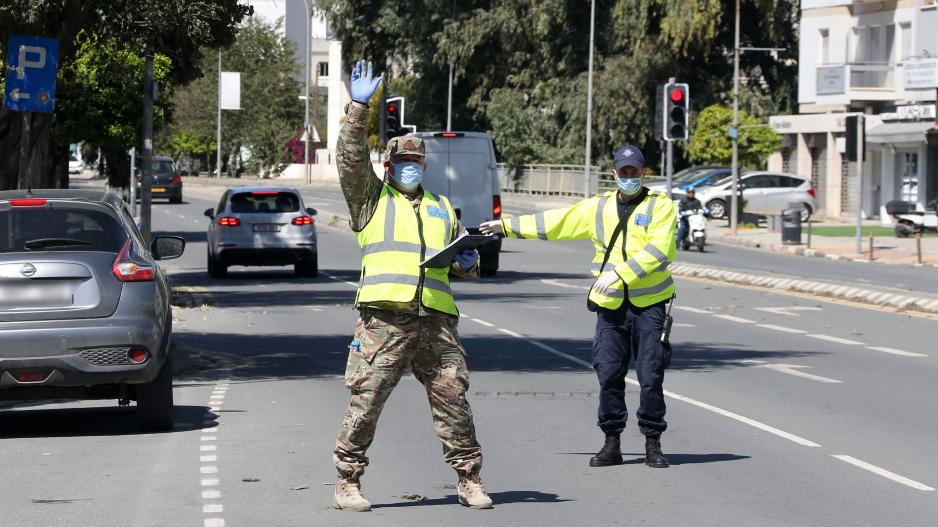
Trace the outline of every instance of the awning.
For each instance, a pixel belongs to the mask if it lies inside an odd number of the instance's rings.
[[[901,122],[885,123],[871,128],[866,131],[866,142],[874,144],[909,143],[925,142],[925,132],[935,126],[935,123],[931,121],[921,121],[919,122]]]

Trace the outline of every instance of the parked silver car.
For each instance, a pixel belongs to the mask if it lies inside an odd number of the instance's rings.
[[[179,237],[156,237],[148,248],[119,196],[101,191],[81,190],[0,191],[0,400],[28,400],[58,398],[118,399],[122,406],[136,399],[142,426],[150,431],[171,429],[174,421],[171,362],[168,354],[172,317],[168,282],[156,261],[180,257],[186,242]]]
[[[297,275],[314,277],[318,275],[318,260],[317,239],[314,217],[318,213],[313,209],[304,207],[301,196],[295,189],[264,187],[240,187],[227,190],[220,199],[217,209],[207,209],[204,214],[211,219],[207,233],[208,247],[207,261],[209,275],[215,278],[227,277],[229,265],[257,266],[272,266],[293,265]]]
[[[816,192],[809,178],[794,174],[759,171],[754,171],[741,174],[742,197],[745,202],[744,212],[760,215],[778,215],[792,203],[799,203],[801,210],[801,221],[806,222],[817,208]],[[732,195],[732,177],[730,176],[709,187],[701,187],[697,189],[697,197],[709,211],[712,218],[724,218],[729,214]]]

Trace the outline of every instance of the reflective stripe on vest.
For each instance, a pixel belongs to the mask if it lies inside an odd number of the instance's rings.
[[[455,213],[447,198],[424,192],[419,209],[416,213],[410,200],[386,184],[372,218],[357,236],[362,252],[362,275],[355,304],[375,302],[411,302],[421,290],[420,301],[425,307],[451,314],[458,315],[449,284],[449,267],[420,269],[419,262],[437,254],[452,240],[455,223]]]

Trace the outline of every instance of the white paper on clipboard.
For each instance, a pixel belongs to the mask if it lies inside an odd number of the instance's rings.
[[[431,257],[420,263],[420,267],[449,267],[457,254],[468,249],[474,249],[488,242],[496,239],[496,236],[478,235],[474,235],[465,233],[447,246],[438,253]]]

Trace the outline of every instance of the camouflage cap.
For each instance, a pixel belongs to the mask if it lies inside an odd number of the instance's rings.
[[[411,135],[407,135],[392,138],[387,142],[386,155],[389,158],[398,155],[416,155],[426,158],[426,148],[423,140]]]

